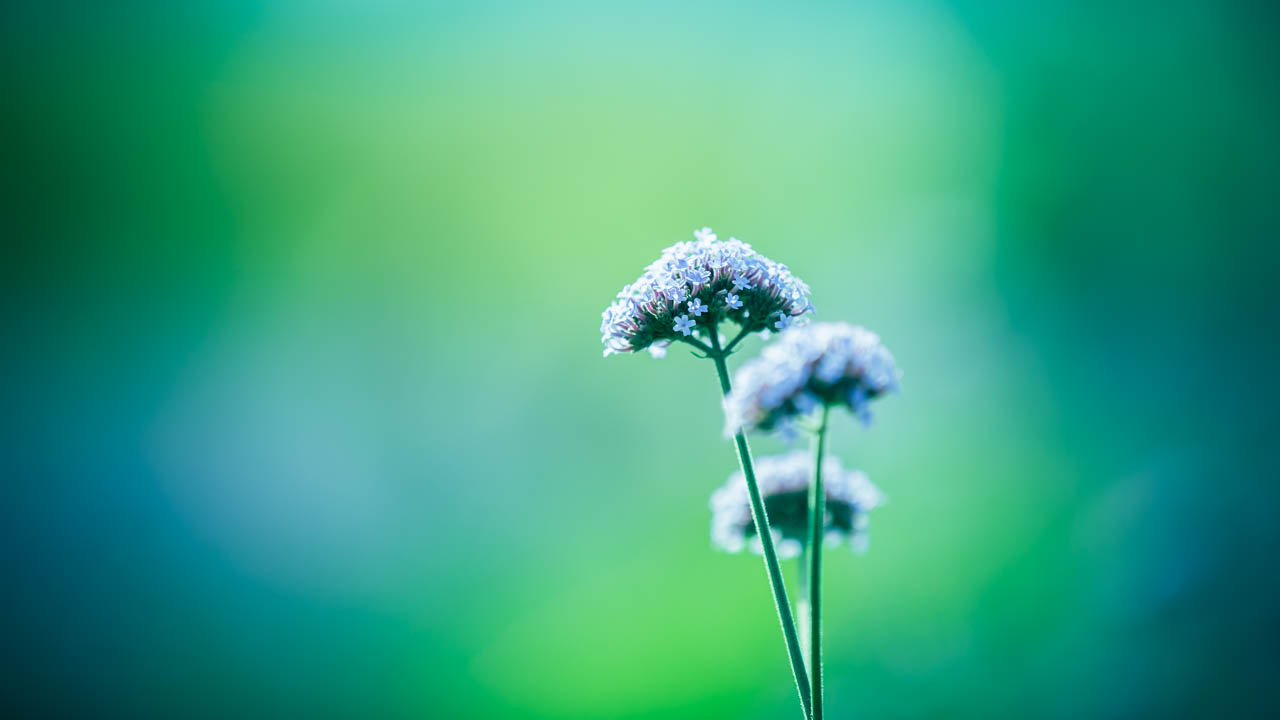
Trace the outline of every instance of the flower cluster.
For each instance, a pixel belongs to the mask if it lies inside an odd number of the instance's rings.
[[[602,314],[601,330],[605,356],[648,349],[655,357],[661,357],[670,343],[699,331],[710,333],[723,321],[732,321],[748,332],[786,329],[795,319],[812,310],[808,286],[791,274],[788,268],[753,251],[749,245],[733,238],[721,243],[709,227],[694,232],[695,240],[680,242],[666,249],[636,282],[623,288],[613,303]]]
[[[725,397],[726,435],[731,436],[740,430],[771,430],[798,416],[806,415],[822,406],[847,405],[864,423],[870,420],[869,401],[890,390],[897,390],[900,373],[889,351],[881,344],[877,335],[861,327],[842,323],[816,323],[782,333],[776,341],[765,347],[759,357],[744,364],[734,378],[732,391]]]
[[[756,458],[755,472],[773,533],[779,558],[786,559],[798,556],[808,535],[808,514],[807,503],[813,465],[812,457],[801,449],[783,455]],[[844,469],[837,458],[828,456],[822,462],[826,514],[825,535],[827,545],[838,544],[847,540],[855,551],[861,552],[867,545],[868,511],[884,503],[884,495],[861,471]],[[761,542],[751,515],[748,493],[743,473],[737,470],[711,497],[712,520],[711,533],[713,544],[727,552],[736,553],[749,546],[757,554],[761,553]]]

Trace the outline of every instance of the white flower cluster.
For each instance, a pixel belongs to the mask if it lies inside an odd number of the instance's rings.
[[[756,477],[765,505],[779,557],[785,559],[799,555],[808,535],[808,497],[813,465],[811,455],[802,449],[782,455],[757,458],[755,464]],[[828,545],[839,544],[847,540],[855,551],[862,552],[867,546],[868,511],[885,502],[884,494],[860,471],[844,469],[838,458],[827,456],[822,463],[826,513],[825,538]],[[751,513],[748,493],[743,473],[739,470],[731,475],[725,485],[715,491],[709,500],[712,511],[711,535],[714,546],[735,554],[748,547],[757,554],[763,553]]]
[[[749,245],[733,238],[720,243],[709,227],[694,232],[695,240],[680,242],[666,249],[636,282],[623,288],[613,303],[603,312],[601,328],[605,356],[648,349],[655,357],[661,357],[671,342],[701,329],[705,334],[715,330],[722,321],[729,320],[750,331],[781,330],[791,326],[795,318],[813,310],[808,298],[809,287],[791,274],[788,268],[753,251]]]
[[[741,430],[771,430],[798,416],[806,415],[823,405],[847,405],[864,423],[870,420],[869,401],[890,390],[896,391],[901,374],[888,350],[881,344],[877,335],[861,327],[842,323],[816,323],[786,331],[774,342],[764,348],[759,357],[744,364],[735,375],[732,390],[724,400],[726,420],[725,433],[729,437]]]

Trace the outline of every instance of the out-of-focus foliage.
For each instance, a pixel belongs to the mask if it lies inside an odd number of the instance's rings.
[[[1277,15],[1267,3],[526,3],[214,3],[7,7],[4,12],[6,216],[3,504],[6,704],[33,715],[163,717],[772,718],[794,714],[793,690],[759,559],[712,552],[706,499],[734,467],[711,364],[688,356],[600,358],[599,311],[665,247],[705,224],[749,242],[811,284],[819,319],[858,322],[879,333],[904,370],[902,394],[878,405],[871,430],[840,417],[830,445],[888,493],[866,556],[831,555],[826,573],[827,706],[842,718],[1236,716],[1277,711],[1275,373],[1278,100]]]

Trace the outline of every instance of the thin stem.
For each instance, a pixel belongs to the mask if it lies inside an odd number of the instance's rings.
[[[796,616],[802,652],[805,658],[807,670],[811,673],[813,669],[808,665],[811,643],[810,630],[809,581],[807,551],[802,545],[801,553],[797,560],[798,592],[795,602],[796,608]]]
[[[766,569],[787,648],[793,674],[805,718],[810,718],[810,687],[794,619],[792,615],[763,500],[755,476],[750,450],[744,433],[740,428],[735,437],[740,465],[743,471],[748,491],[753,519],[762,547]],[[727,396],[731,387],[724,353],[721,349],[717,332],[714,328],[710,336],[712,352],[708,353],[715,363],[723,394]]]
[[[690,344],[702,351],[706,355],[710,356],[713,352],[712,348],[691,335],[687,337],[679,338],[680,341]]]
[[[727,355],[733,352],[734,348],[749,334],[750,329],[750,325],[744,325],[739,332],[725,347],[723,352]]]
[[[809,488],[808,551],[809,570],[808,574],[809,618],[809,660],[808,664],[811,686],[811,720],[821,720],[823,711],[822,678],[822,650],[821,621],[822,553],[825,536],[825,494],[822,483],[822,465],[829,408],[824,403],[820,424],[813,438],[813,478]]]

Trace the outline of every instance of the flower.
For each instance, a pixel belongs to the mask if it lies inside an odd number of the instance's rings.
[[[707,283],[711,278],[711,274],[708,270],[701,268],[690,268],[685,274],[685,278],[691,285],[698,285]]]
[[[783,314],[779,314],[779,318],[774,323],[773,327],[778,330],[784,330],[790,327],[792,323],[792,319],[790,316]]]
[[[759,457],[755,463],[756,478],[764,501],[780,558],[785,559],[799,555],[808,536],[808,494],[812,476],[812,457],[806,450],[797,450],[783,455]],[[824,533],[828,546],[847,541],[857,553],[865,550],[867,543],[868,512],[886,501],[883,494],[861,471],[844,468],[838,458],[828,455],[822,462],[826,515]],[[757,554],[763,553],[751,513],[748,493],[742,471],[735,471],[724,485],[711,495],[710,506],[712,511],[711,534],[713,545],[734,554],[748,547]]]
[[[644,350],[658,342],[668,342],[690,336],[696,328],[677,321],[677,316],[687,312],[699,319],[697,331],[705,334],[715,331],[721,322],[732,322],[749,332],[762,332],[776,326],[776,318],[794,319],[812,311],[808,286],[792,274],[787,267],[758,254],[749,245],[734,238],[721,242],[709,227],[694,232],[696,240],[677,243],[665,249],[635,282],[624,287],[602,315],[601,330],[605,356]],[[717,302],[717,296],[734,292],[735,302]]]
[[[889,391],[897,391],[901,373],[888,350],[881,344],[877,335],[861,327],[842,323],[817,323],[786,330],[756,358],[744,364],[735,375],[732,390],[724,400],[726,436],[735,435],[740,428],[748,430],[770,430],[797,416],[808,414],[820,404],[831,406],[846,405],[864,422],[870,421],[869,401]]]
[[[741,308],[743,304],[738,295],[730,293],[725,297],[726,306],[732,309],[737,309]]]
[[[681,315],[674,320],[674,330],[681,333],[685,336],[691,335],[691,329],[694,325],[694,321],[690,319],[687,315]]]

